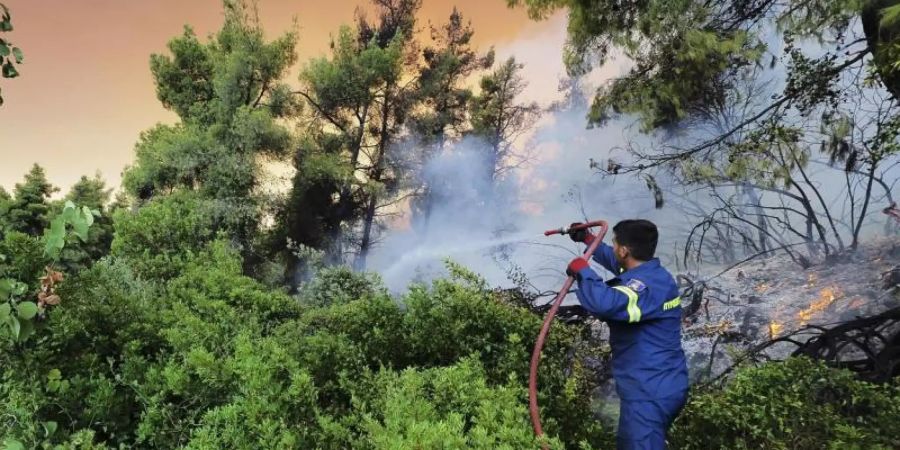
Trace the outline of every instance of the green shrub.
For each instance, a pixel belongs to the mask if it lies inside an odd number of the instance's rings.
[[[39,238],[34,237],[18,232],[8,232],[0,242],[0,278],[10,278],[26,283],[29,287],[29,291],[36,291],[39,285],[38,279],[44,272],[44,268],[52,261],[44,253],[44,245]]]
[[[355,300],[369,298],[379,294],[383,295],[387,292],[378,275],[371,273],[356,273],[346,266],[336,266],[320,269],[311,281],[303,286],[299,296],[303,304],[318,307],[343,304]]]
[[[669,434],[676,448],[693,449],[727,448],[732,449],[891,449],[900,447],[900,389],[893,385],[878,385],[857,380],[850,371],[833,369],[805,358],[792,358],[782,363],[770,363],[757,367],[743,369],[721,390],[695,392]]]
[[[118,210],[114,218],[115,235],[111,245],[111,254],[118,257],[127,258],[137,274],[146,278],[171,278],[178,275],[188,260],[202,250],[214,237],[217,224],[210,202],[201,198],[198,194],[188,191],[181,191],[165,197],[155,199],[135,211]]]
[[[525,388],[517,383],[492,387],[488,383],[480,363],[475,359],[464,359],[452,366],[422,370],[408,369],[400,373],[383,369],[375,376],[368,396],[361,394],[358,399],[363,419],[365,433],[353,448],[394,449],[400,448],[483,449],[514,449],[539,447],[531,428],[524,400],[526,396]],[[552,448],[562,448],[561,442],[554,439],[550,442]]]
[[[271,449],[314,448],[316,444],[315,435],[317,390],[309,374],[281,347],[271,339],[252,339],[243,335],[238,340],[233,357],[224,364],[224,370],[234,378],[235,383],[227,402],[204,413],[199,425],[192,433],[191,439],[185,448],[194,449],[221,449],[225,448],[244,449],[262,448]]]
[[[452,280],[437,280],[430,289],[423,286],[413,287],[405,297],[395,299],[383,294],[366,299],[309,311],[300,319],[307,330],[344,337],[358,349],[369,369],[375,371],[383,367],[395,370],[449,366],[471,356],[479,361],[487,381],[491,386],[526,385],[533,339],[540,327],[540,318],[521,308],[512,307],[497,300],[493,292],[485,289],[483,281],[469,274],[455,273]],[[608,443],[610,437],[591,416],[590,393],[595,382],[577,367],[572,374],[565,373],[573,364],[569,351],[577,341],[579,329],[557,326],[550,335],[542,360],[539,397],[542,407],[545,431],[564,437],[566,445],[573,446],[584,439],[596,447]],[[325,378],[334,379],[346,378],[339,367],[332,367]]]

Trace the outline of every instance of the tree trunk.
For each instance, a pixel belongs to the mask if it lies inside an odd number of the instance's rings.
[[[871,193],[874,181],[874,175],[878,162],[877,160],[873,160],[871,164],[871,168],[868,175],[868,180],[866,190],[864,197],[864,202],[861,208],[857,223],[853,231],[853,237],[851,247],[852,250],[856,250],[859,242],[859,235],[864,222],[867,210],[871,197]]]

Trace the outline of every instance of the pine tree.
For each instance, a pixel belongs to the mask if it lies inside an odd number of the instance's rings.
[[[6,219],[8,230],[21,232],[35,237],[41,236],[45,228],[49,225],[51,209],[49,200],[52,194],[58,191],[47,179],[44,169],[35,163],[30,171],[26,174],[23,183],[16,183],[13,193],[13,198],[9,204],[9,208],[6,214]]]
[[[214,214],[216,227],[242,248],[246,264],[258,255],[254,247],[263,217],[267,211],[258,190],[262,183],[264,160],[285,157],[294,146],[293,136],[280,120],[295,116],[297,106],[287,85],[281,81],[288,69],[295,61],[296,33],[290,32],[273,41],[266,41],[255,10],[244,1],[226,0],[224,26],[206,42],[202,42],[188,26],[183,34],[169,42],[170,55],[152,55],[151,68],[160,102],[179,115],[180,121],[177,125],[159,125],[143,133],[136,147],[136,162],[123,176],[123,185],[130,195],[142,202],[158,199],[178,190],[195,191],[204,208]]]
[[[517,156],[513,146],[516,139],[533,126],[540,114],[539,106],[535,103],[519,103],[519,98],[527,86],[520,73],[523,66],[511,57],[489,74],[482,77],[480,81],[481,93],[473,100],[472,117],[472,134],[483,139],[486,144],[486,168],[490,172],[486,175],[492,180],[516,163]]]

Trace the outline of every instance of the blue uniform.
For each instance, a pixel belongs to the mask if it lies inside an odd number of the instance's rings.
[[[584,309],[608,323],[612,356],[612,370],[621,404],[617,448],[621,449],[665,449],[665,432],[686,402],[688,387],[688,376],[685,357],[681,344],[681,302],[676,282],[668,271],[661,266],[659,260],[655,258],[627,271],[620,269],[610,245],[601,243],[592,258],[618,276],[606,282],[589,267],[578,270],[577,298]]]

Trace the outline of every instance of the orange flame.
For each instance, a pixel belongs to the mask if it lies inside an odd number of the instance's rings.
[[[797,315],[800,327],[806,325],[814,315],[816,315],[822,312],[832,304],[835,300],[843,295],[839,288],[834,286],[825,288],[820,291],[819,299],[815,301],[807,308],[800,311]]]
[[[775,338],[783,331],[784,325],[776,321],[772,321],[769,325],[769,330],[770,340]]]

